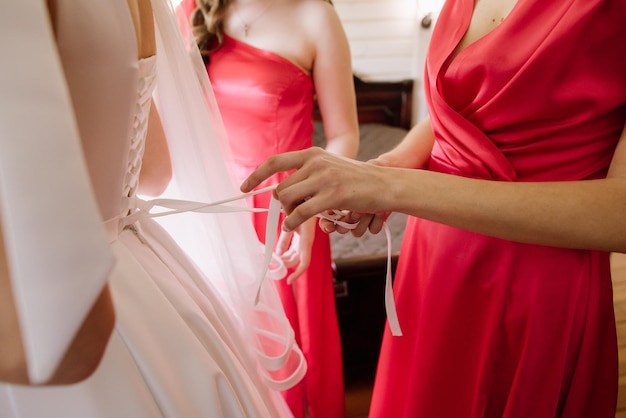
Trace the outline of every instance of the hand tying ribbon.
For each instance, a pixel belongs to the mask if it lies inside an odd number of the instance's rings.
[[[154,199],[146,201],[139,198],[134,198],[137,210],[130,215],[120,220],[122,227],[132,224],[142,217],[160,217],[186,212],[207,213],[250,212],[268,212],[266,231],[277,231],[281,209],[279,201],[273,197],[270,202],[269,208],[255,208],[227,205],[227,203],[243,199],[255,195],[273,191],[278,185],[273,185],[234,197],[211,203],[172,199]],[[273,251],[277,238],[277,234],[266,234],[266,238],[263,265],[254,303],[258,303],[262,284],[265,278],[269,277],[274,280],[279,280],[285,277],[287,271],[283,262]],[[391,252],[391,237],[389,228],[386,221],[383,225],[387,241],[387,262],[385,292],[385,308],[391,331],[393,336],[402,336],[402,332],[400,327],[392,291]],[[339,220],[348,213],[338,210],[333,210],[328,212],[318,213],[316,217],[327,219],[335,224],[350,230],[355,229],[359,222],[351,223]],[[167,209],[154,213],[149,212],[156,207]]]

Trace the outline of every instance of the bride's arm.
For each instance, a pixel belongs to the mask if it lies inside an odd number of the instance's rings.
[[[0,222],[0,381],[19,383],[24,383],[28,382],[24,349],[13,297],[4,242],[2,226],[2,222]]]
[[[100,293],[96,295],[89,311],[81,322],[77,322],[77,330],[70,341],[59,335],[59,340],[64,342],[59,347],[68,347],[59,357],[46,356],[45,361],[58,366],[51,376],[46,374],[45,369],[38,369],[36,384],[69,384],[78,382],[89,376],[96,368],[100,362],[114,326],[115,318],[113,306],[108,286],[104,285]],[[8,241],[2,227],[4,220],[0,216],[0,382],[27,384],[33,384],[32,376],[32,364],[28,364],[23,324],[20,320],[16,289],[13,282],[11,262],[5,247],[11,247],[12,243]],[[149,0],[129,0],[129,8],[133,17],[137,31],[140,54],[154,54],[154,29],[152,23],[152,12]],[[46,0],[47,11],[54,30],[56,19],[56,5],[54,0]],[[19,136],[20,131],[11,123],[8,131]],[[29,306],[38,299],[27,297],[27,301],[20,302]],[[40,347],[33,345],[37,352],[41,353]],[[16,18],[7,14],[3,17],[9,19]],[[10,45],[6,44],[10,51],[14,51]],[[18,8],[19,13],[24,13],[22,9]],[[67,291],[74,291],[70,286]],[[40,6],[32,5],[33,9]],[[69,295],[63,294],[63,299]],[[21,295],[28,296],[28,292]],[[9,8],[4,12],[13,10]],[[45,33],[45,29],[39,32]],[[77,188],[76,193],[80,194]]]
[[[166,138],[158,111],[153,100],[150,109],[144,154],[143,156],[138,188],[139,193],[151,196],[158,196],[165,190],[172,177],[172,166]],[[131,13],[134,19],[139,48],[139,58],[146,58],[156,54],[156,44],[155,31],[152,8],[149,0],[128,0]]]
[[[59,366],[48,373],[46,368],[36,368],[33,374],[33,364],[28,364],[28,360],[24,327],[26,323],[20,319],[18,303],[18,294],[21,301],[22,313],[31,310],[40,298],[29,296],[33,283],[17,286],[11,274],[16,274],[18,270],[11,260],[15,260],[15,251],[22,255],[22,247],[13,248],[16,244],[6,238],[14,235],[7,232],[6,216],[16,209],[12,208],[0,218],[0,381],[10,383],[33,384],[32,376],[36,376],[36,384],[56,384],[75,383],[89,376],[95,369],[100,361],[114,325],[113,305],[106,285],[102,289],[100,279],[95,278],[94,286],[103,290],[96,296],[90,311],[75,327],[67,328],[72,331],[67,338],[64,330],[58,337],[59,347],[69,347],[63,352],[59,352],[59,357],[52,356],[36,357],[40,362]],[[48,0],[46,4],[50,21],[55,29],[56,5],[53,0]],[[21,130],[11,123],[6,127],[9,135],[32,135],[32,130]],[[37,347],[42,344],[32,342],[34,351],[39,356],[46,350],[51,351],[52,347]],[[26,10],[18,9],[18,22],[23,13],[31,11],[41,14],[42,10],[25,6]],[[55,86],[43,87],[47,99],[58,90]],[[50,132],[50,140],[58,136],[65,137],[68,132]],[[31,111],[45,111],[45,106],[33,106]],[[32,272],[26,273],[20,268],[22,276],[26,279],[33,276]],[[31,95],[27,94],[19,99],[22,106]],[[47,42],[42,35],[42,42],[36,45],[45,49]],[[105,264],[93,267],[97,276]],[[94,211],[93,223],[98,224],[97,212]],[[31,341],[50,341],[45,339],[33,339],[33,335],[29,334]],[[103,258],[95,257],[101,261],[108,259],[108,254],[103,254]],[[32,19],[38,24],[46,22],[42,19]],[[55,125],[65,130],[66,125],[60,123]],[[38,33],[43,34],[47,28],[39,28]],[[41,249],[55,246],[52,242],[50,246],[42,245]],[[4,16],[9,20],[17,16]],[[67,300],[67,294],[63,294],[62,299]],[[55,319],[56,312],[49,312]],[[35,309],[47,309],[35,305]],[[8,249],[14,256],[9,257]],[[68,288],[67,292],[72,292],[73,288]],[[73,312],[72,307],[65,312]],[[47,292],[46,288],[38,292]],[[39,330],[30,330],[36,334]],[[26,30],[32,29],[26,25]],[[36,278],[41,281],[46,278]]]
[[[105,287],[69,347],[55,374],[46,384],[69,384],[78,382],[89,376],[97,367],[100,361],[114,325],[114,311],[108,287]],[[20,384],[30,384],[22,337],[15,306],[4,245],[4,241],[0,236],[0,382]]]
[[[167,142],[158,111],[153,101],[150,109],[149,120],[144,155],[142,159],[142,163],[138,188],[139,193],[151,196],[157,196],[164,192],[172,177],[172,166]]]

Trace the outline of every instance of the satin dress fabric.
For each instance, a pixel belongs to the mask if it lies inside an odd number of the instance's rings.
[[[50,46],[58,45],[58,57],[64,72],[67,92],[71,97],[73,106],[64,110],[75,115],[89,177],[109,239],[116,265],[108,278],[115,309],[116,323],[102,362],[91,376],[76,385],[40,386],[0,385],[0,418],[48,417],[84,418],[89,417],[286,417],[290,415],[278,393],[272,393],[265,387],[227,306],[188,258],[161,227],[151,219],[144,219],[126,228],[118,229],[119,221],[132,211],[152,94],[156,81],[156,56],[137,60],[136,34],[126,0],[109,0],[105,2],[58,0],[55,4],[55,32],[48,28]],[[38,55],[29,50],[23,53],[31,57],[33,66],[43,65]]]
[[[222,47],[210,56],[207,69],[241,180],[245,178],[260,164],[273,154],[304,149],[312,146],[312,120],[314,88],[311,76],[283,57],[268,51],[259,49],[226,35]],[[344,417],[344,395],[341,346],[334,295],[329,237],[317,227],[311,255],[311,263],[306,272],[291,286],[284,280],[276,281],[285,311],[296,334],[296,340],[307,360],[308,370],[303,381],[282,393],[296,417],[303,417],[306,410],[312,418]],[[254,222],[260,241],[265,242],[266,213],[255,213]],[[268,208],[270,193],[256,196],[248,202],[254,207]],[[278,183],[288,174],[282,173],[274,176],[258,187],[263,187]]]
[[[369,417],[482,418],[614,418],[616,405],[618,364],[609,257],[607,252],[557,248],[507,241],[416,218],[409,219],[393,287],[404,336],[394,338],[386,328]],[[491,32],[455,54],[455,48],[467,30],[473,10],[474,0],[450,0],[444,5],[433,33],[426,63],[425,90],[436,140],[429,164],[429,170],[478,179],[512,182],[572,181],[604,178],[626,119],[626,34],[621,27],[626,18],[626,3],[620,0],[519,0],[508,16]]]

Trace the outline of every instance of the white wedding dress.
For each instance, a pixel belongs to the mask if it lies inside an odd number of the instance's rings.
[[[232,312],[222,296],[161,226],[151,219],[143,218],[125,226],[126,216],[135,210],[135,191],[157,67],[155,56],[138,60],[135,34],[125,0],[61,0],[57,2],[56,20],[56,43],[72,106],[60,111],[74,114],[92,189],[108,238],[114,261],[111,273],[105,277],[110,285],[116,313],[116,325],[102,361],[95,373],[83,382],[67,386],[36,386],[0,385],[0,418],[49,417],[70,418],[101,417],[105,418],[130,417],[229,417],[285,417],[290,415],[279,395],[270,389],[241,324],[242,314]],[[30,7],[5,5],[0,7],[0,37],[6,40],[15,34],[9,33],[12,7]],[[44,58],[33,50],[25,50],[20,53],[39,73],[49,71]],[[33,18],[20,23],[29,32],[38,21]],[[61,289],[80,299],[82,289]],[[0,110],[16,105],[0,97]],[[19,142],[21,133],[14,130],[11,140]],[[39,128],[42,138],[50,128],[42,124]],[[78,201],[89,196],[71,196]],[[37,123],[24,119],[21,124]],[[37,255],[33,254],[32,262],[37,263]],[[44,175],[54,177],[54,171]],[[2,67],[13,63],[4,61]]]

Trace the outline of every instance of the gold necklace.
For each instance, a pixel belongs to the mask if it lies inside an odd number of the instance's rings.
[[[236,2],[233,3],[235,15],[236,15],[243,25],[244,32],[244,36],[247,37],[249,33],[251,27],[253,23],[260,19],[271,7],[275,2],[275,0],[267,5],[255,18],[248,22],[244,21],[239,13],[238,6]]]

